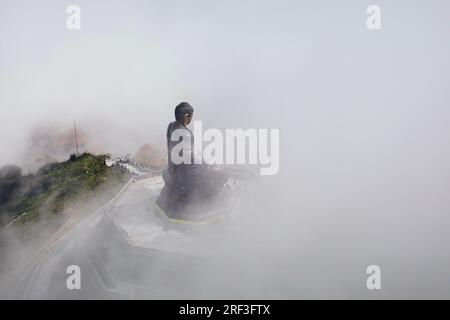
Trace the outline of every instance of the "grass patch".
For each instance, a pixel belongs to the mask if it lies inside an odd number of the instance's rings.
[[[8,192],[8,198],[1,200],[0,215],[8,217],[2,221],[11,220],[25,213],[16,223],[27,223],[44,214],[49,215],[57,215],[69,208],[74,208],[82,206],[88,201],[98,196],[106,201],[108,197],[112,197],[130,178],[130,174],[124,168],[106,166],[105,161],[106,155],[96,155],[85,153],[78,157],[72,157],[65,162],[48,164],[40,169],[34,174],[24,176],[16,175],[14,183],[8,184],[14,186],[14,190]]]

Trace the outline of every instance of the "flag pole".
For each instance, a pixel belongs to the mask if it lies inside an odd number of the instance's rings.
[[[76,156],[77,158],[79,154],[78,147],[77,132],[76,124],[76,121],[74,121],[74,125],[75,141],[76,152]]]

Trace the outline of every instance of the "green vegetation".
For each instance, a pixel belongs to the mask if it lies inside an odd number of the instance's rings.
[[[26,223],[42,215],[60,215],[63,211],[83,208],[87,209],[87,202],[94,199],[98,202],[105,201],[112,197],[130,178],[129,173],[121,167],[108,167],[105,163],[105,155],[94,155],[86,153],[78,157],[73,156],[65,162],[48,164],[33,174],[23,176],[19,168],[12,166],[8,166],[0,169],[0,217],[4,224],[17,217],[21,216],[16,223]]]

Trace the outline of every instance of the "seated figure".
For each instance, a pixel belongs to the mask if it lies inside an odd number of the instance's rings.
[[[187,127],[190,123],[192,119],[194,110],[190,104],[186,102],[182,102],[175,109],[175,121],[169,124],[166,134],[168,154],[168,167],[163,173],[163,178],[165,185],[157,202],[169,217],[174,218],[186,218],[192,208],[212,201],[218,194],[223,192],[224,186],[227,180],[226,174],[219,167],[206,164],[202,161],[195,161],[197,156],[194,151],[194,138],[192,133]]]

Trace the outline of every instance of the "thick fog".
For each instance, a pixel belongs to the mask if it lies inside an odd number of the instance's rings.
[[[91,151],[118,154],[133,153],[146,142],[165,150],[165,128],[173,118],[174,107],[181,101],[189,101],[195,108],[194,119],[211,128],[280,128],[280,170],[276,176],[260,176],[248,214],[221,245],[230,269],[246,277],[238,286],[241,295],[258,298],[261,291],[273,289],[273,298],[329,298],[450,297],[450,198],[448,194],[450,183],[450,48],[449,35],[450,5],[448,1],[176,1],[2,1],[0,5],[0,165],[15,164],[32,169],[33,156],[27,156],[27,142],[35,126],[50,125],[71,128],[75,119],[79,128],[89,133]],[[382,274],[382,289],[370,291],[366,288],[366,267],[379,264]],[[66,9],[71,3],[81,7],[81,30],[68,30]],[[381,30],[368,30],[366,8],[374,3],[381,8]],[[211,295],[220,296],[223,288],[230,284],[226,275]]]

